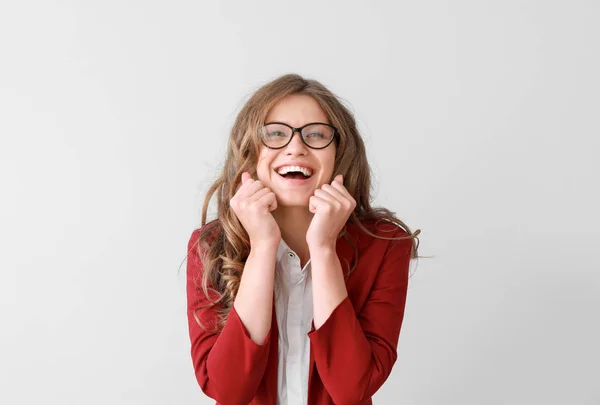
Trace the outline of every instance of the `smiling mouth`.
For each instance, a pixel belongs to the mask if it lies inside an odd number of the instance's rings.
[[[310,178],[311,178],[314,173],[309,176],[305,176],[302,172],[292,171],[285,174],[284,175],[280,174],[276,171],[275,172],[276,174],[281,177],[287,180],[306,180]]]
[[[307,179],[311,177],[312,176],[306,176],[302,173],[298,172],[290,172],[284,175],[279,175],[282,177],[288,179]]]

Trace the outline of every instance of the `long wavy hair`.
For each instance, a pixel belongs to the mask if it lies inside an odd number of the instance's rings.
[[[256,178],[256,169],[261,146],[259,131],[271,108],[288,95],[301,94],[310,96],[316,100],[330,121],[339,131],[334,167],[334,173],[344,173],[344,186],[357,202],[356,207],[338,237],[342,237],[353,246],[355,253],[352,266],[348,265],[349,270],[346,277],[355,269],[358,256],[357,249],[346,234],[346,226],[350,223],[354,224],[367,234],[380,239],[397,240],[413,238],[411,259],[418,258],[419,231],[411,232],[408,226],[387,209],[371,207],[371,170],[368,163],[364,143],[357,128],[353,114],[342,103],[338,97],[318,81],[304,78],[296,74],[286,74],[271,81],[259,88],[247,101],[237,116],[230,133],[226,160],[218,178],[210,187],[204,199],[199,239],[197,245],[193,247],[202,261],[203,269],[201,280],[194,279],[195,288],[207,297],[209,304],[195,309],[194,316],[199,325],[204,328],[196,313],[200,309],[216,306],[219,316],[215,325],[219,330],[224,326],[238,290],[245,262],[250,252],[250,241],[247,233],[228,203],[241,184],[241,174],[246,170]],[[373,234],[363,225],[368,221],[395,223],[408,234],[400,238],[387,238]],[[217,198],[217,218],[207,223],[206,219],[209,203],[216,192]]]

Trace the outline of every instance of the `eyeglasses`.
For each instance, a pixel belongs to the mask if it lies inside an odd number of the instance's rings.
[[[264,145],[271,149],[281,149],[289,144],[295,132],[299,132],[302,140],[304,144],[313,149],[323,149],[331,144],[338,134],[337,129],[333,126],[328,124],[316,122],[307,124],[299,128],[295,128],[287,124],[280,122],[270,122],[261,127],[259,131],[261,140]]]

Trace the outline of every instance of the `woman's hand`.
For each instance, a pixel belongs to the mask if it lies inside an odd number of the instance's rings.
[[[331,247],[335,249],[337,237],[343,227],[356,206],[356,202],[343,185],[343,177],[340,173],[334,179],[331,184],[325,184],[320,188],[315,191],[314,195],[309,198],[309,211],[315,214],[308,229],[306,236],[307,243],[310,249],[326,247]]]
[[[275,194],[268,188],[264,186],[260,180],[254,180],[248,172],[242,172],[242,184],[235,194],[230,200],[230,205],[237,217],[244,227],[250,238],[251,245],[262,244],[264,243],[269,244],[278,245],[281,238],[281,231],[271,212],[277,208],[277,200]]]

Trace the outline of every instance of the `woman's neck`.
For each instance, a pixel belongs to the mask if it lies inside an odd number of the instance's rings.
[[[282,238],[291,249],[298,254],[301,260],[302,266],[308,261],[309,255],[308,245],[306,241],[306,234],[314,214],[309,211],[308,207],[296,206],[291,207],[279,207],[272,212],[273,216],[278,224],[281,232]]]

